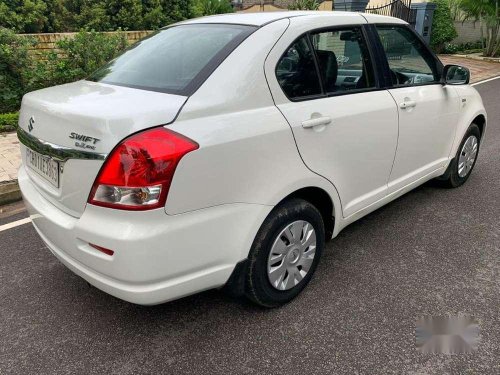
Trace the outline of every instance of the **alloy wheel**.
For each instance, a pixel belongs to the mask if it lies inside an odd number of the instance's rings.
[[[467,138],[467,139],[463,146],[459,157],[458,166],[458,173],[459,177],[463,178],[467,176],[471,171],[475,161],[477,155],[478,149],[478,140],[476,136],[472,135]]]

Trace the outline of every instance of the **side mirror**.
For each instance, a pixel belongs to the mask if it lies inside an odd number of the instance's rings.
[[[469,84],[470,80],[470,72],[468,68],[462,66],[456,65],[446,65],[443,70],[441,82],[444,84],[455,85],[462,85]]]

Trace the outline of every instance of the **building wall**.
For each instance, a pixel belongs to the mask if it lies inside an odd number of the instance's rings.
[[[472,42],[476,42],[481,40],[481,27],[479,22],[467,21],[462,22],[460,21],[454,21],[455,28],[459,36],[453,40],[453,43],[458,44]],[[483,26],[484,36],[486,33]]]
[[[49,52],[56,49],[56,42],[64,39],[73,38],[77,33],[42,33],[38,34],[20,34],[27,37],[35,38],[36,44],[30,52],[35,53],[43,54],[45,52]],[[152,33],[152,31],[125,31],[125,35],[129,44],[132,44]],[[117,34],[114,32],[106,32],[106,34]]]

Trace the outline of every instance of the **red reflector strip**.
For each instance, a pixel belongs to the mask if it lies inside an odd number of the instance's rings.
[[[107,249],[93,244],[89,243],[90,246],[103,253],[110,256],[113,256],[114,252],[113,250]]]

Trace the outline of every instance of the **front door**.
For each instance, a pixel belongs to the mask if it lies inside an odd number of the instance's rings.
[[[361,27],[348,26],[303,34],[290,45],[280,51],[278,60],[266,62],[272,66],[266,68],[266,72],[273,72],[277,85],[270,84],[276,104],[290,124],[300,153],[305,163],[311,170],[328,179],[335,185],[340,196],[344,218],[384,197],[387,192],[387,183],[395,155],[398,135],[398,111],[389,92],[378,88],[373,66]]]
[[[391,25],[376,27],[386,55],[392,78],[392,87],[389,91],[394,99],[399,111],[399,136],[396,156],[389,183],[389,194],[429,174],[446,165],[454,138],[459,112],[459,99],[455,90],[451,87],[440,84],[440,64],[413,31],[405,26]]]

